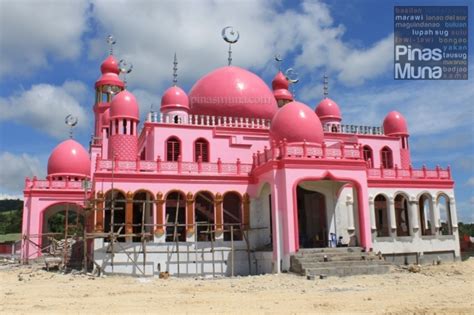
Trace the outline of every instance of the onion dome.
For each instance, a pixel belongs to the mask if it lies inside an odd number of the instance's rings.
[[[272,120],[270,130],[270,139],[278,143],[284,139],[289,143],[294,142],[302,142],[304,141],[314,143],[322,144],[324,135],[321,123],[318,117],[311,108],[304,104],[296,101],[294,101],[287,104],[276,113]]]
[[[279,71],[272,81],[272,86],[274,97],[278,100],[287,100],[291,101],[293,100],[293,96],[289,90],[289,83],[287,79],[281,71]]]
[[[86,177],[90,177],[91,164],[89,154],[81,144],[74,140],[68,139],[57,146],[52,152],[48,160],[48,164],[47,168],[48,172],[48,176],[62,176],[66,175],[71,176]]]
[[[105,110],[103,114],[102,115],[102,126],[105,127],[109,126],[110,122],[110,108],[106,110]]]
[[[385,135],[394,136],[407,136],[408,132],[407,123],[404,117],[400,113],[396,111],[391,111],[393,112],[388,113],[383,122],[383,127]]]
[[[133,94],[126,90],[124,90],[116,95],[112,100],[110,107],[110,119],[119,118],[129,118],[139,120],[139,107],[135,97]]]
[[[102,74],[109,73],[114,73],[118,75],[120,72],[118,64],[116,59],[113,55],[109,55],[103,62],[101,65],[101,72]]]
[[[102,74],[100,78],[96,81],[95,86],[96,88],[100,86],[112,86],[119,87],[123,89],[124,88],[124,84],[117,74],[113,73],[104,73],[106,74]],[[107,91],[103,90],[105,91],[103,92],[109,92]]]
[[[256,118],[271,119],[277,111],[277,104],[272,92],[262,79],[253,73],[244,69],[234,66],[226,66],[217,69],[206,75],[196,82],[189,94],[191,114],[200,115],[226,116]]]
[[[317,106],[315,111],[318,116],[321,120],[326,120],[341,121],[342,119],[341,111],[340,111],[339,107],[336,102],[329,98],[324,98]]]
[[[189,109],[189,100],[187,95],[180,87],[176,86],[172,86],[166,90],[162,97],[161,102],[161,109],[180,109],[188,111]]]

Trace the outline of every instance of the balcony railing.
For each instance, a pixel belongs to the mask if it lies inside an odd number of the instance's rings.
[[[446,169],[442,169],[439,165],[433,170],[427,169],[425,165],[420,169],[413,169],[411,166],[407,169],[401,169],[397,167],[391,169],[377,168],[368,169],[367,174],[369,179],[447,179],[452,180],[451,171],[449,165]]]
[[[316,159],[343,159],[360,160],[363,156],[362,147],[358,144],[348,143],[341,142],[335,145],[328,147],[324,142],[322,145],[306,143],[307,142],[295,143],[289,144],[283,141],[279,145],[273,144],[271,148],[265,148],[263,152],[257,151],[257,153],[253,155],[253,163],[256,167],[262,165],[271,160],[279,160],[287,158]]]
[[[79,190],[83,190],[90,191],[90,181],[78,180],[73,180],[66,178],[62,180],[54,180],[50,179],[42,180],[38,180],[36,176],[31,179],[27,177],[25,180],[25,184],[24,189],[60,189]]]
[[[254,118],[232,117],[211,116],[205,115],[189,115],[186,117],[175,117],[174,115],[170,115],[154,112],[150,112],[147,118],[147,122],[155,123],[184,125],[203,126],[218,126],[223,127],[246,128],[269,129],[271,120],[267,119]]]
[[[182,162],[180,156],[177,161],[162,161],[160,156],[156,161],[147,161],[137,160],[133,161],[111,160],[106,160],[98,159],[96,165],[96,171],[101,172],[109,172],[142,173],[173,174],[214,174],[237,175],[247,176],[252,171],[252,164],[243,163],[242,164],[238,158],[235,163],[222,163],[220,157],[215,163],[203,162],[199,161],[195,162]]]
[[[383,129],[382,127],[373,126],[351,125],[347,125],[330,123],[326,123],[323,127],[324,132],[344,133],[349,134],[375,135],[382,135],[384,134]]]

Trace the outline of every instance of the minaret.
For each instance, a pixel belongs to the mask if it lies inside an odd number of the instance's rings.
[[[272,87],[274,96],[277,102],[279,109],[289,102],[293,101],[293,96],[289,89],[289,82],[286,76],[280,71],[280,66],[282,59],[279,55],[275,55],[275,59],[278,65],[278,72],[274,78],[272,82]]]
[[[109,52],[109,56],[105,59],[101,65],[101,77],[96,81],[95,85],[96,95],[94,108],[95,118],[95,130],[94,135],[95,139],[93,144],[100,144],[99,139],[101,138],[103,127],[108,128],[108,126],[103,126],[103,121],[102,116],[106,110],[110,109],[110,103],[113,96],[124,89],[124,84],[119,77],[120,70],[116,59],[113,54],[113,46],[115,43],[113,36],[109,35],[107,38],[107,42],[110,48]]]
[[[135,161],[137,157],[138,133],[137,129],[139,120],[139,106],[133,94],[126,90],[124,90],[116,95],[113,99],[110,106],[110,132],[108,144],[108,159],[116,158],[123,161]]]
[[[323,99],[316,107],[315,111],[319,118],[322,124],[325,131],[332,132],[340,132],[340,125],[342,118],[341,112],[337,103],[333,100],[328,97],[329,93],[328,76],[325,74],[323,77]]]
[[[175,52],[173,64],[173,86],[167,89],[163,95],[161,101],[161,106],[160,111],[164,116],[166,122],[177,123],[186,121],[189,113],[189,100],[187,94],[179,87],[177,85],[178,80],[177,79],[178,62],[177,57]]]

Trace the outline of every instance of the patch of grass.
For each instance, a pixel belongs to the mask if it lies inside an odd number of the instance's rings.
[[[21,239],[21,233],[12,233],[8,234],[4,234],[0,235],[0,243],[11,242],[17,241]]]

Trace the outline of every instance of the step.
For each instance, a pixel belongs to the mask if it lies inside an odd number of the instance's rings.
[[[303,260],[313,260],[324,261],[325,257],[328,261],[345,260],[364,260],[364,259],[368,260],[376,258],[378,259],[378,257],[370,255],[363,253],[350,253],[332,254],[328,254],[320,253],[322,254],[317,254],[297,255],[293,255],[294,259]]]
[[[364,252],[363,248],[361,247],[330,247],[326,248],[301,248],[299,249],[297,254],[318,253],[331,253],[352,252]]]
[[[320,267],[329,268],[349,267],[360,266],[373,266],[386,265],[390,266],[391,264],[387,262],[373,261],[370,262],[366,261],[355,261],[347,262],[341,261],[343,262],[311,262],[300,264],[301,269],[316,268]]]
[[[311,268],[305,269],[303,275],[309,275],[318,276],[322,274],[328,276],[340,276],[338,277],[346,276],[361,275],[382,274],[386,273],[390,271],[390,265],[374,265],[372,266],[357,266],[334,268],[327,267]]]

